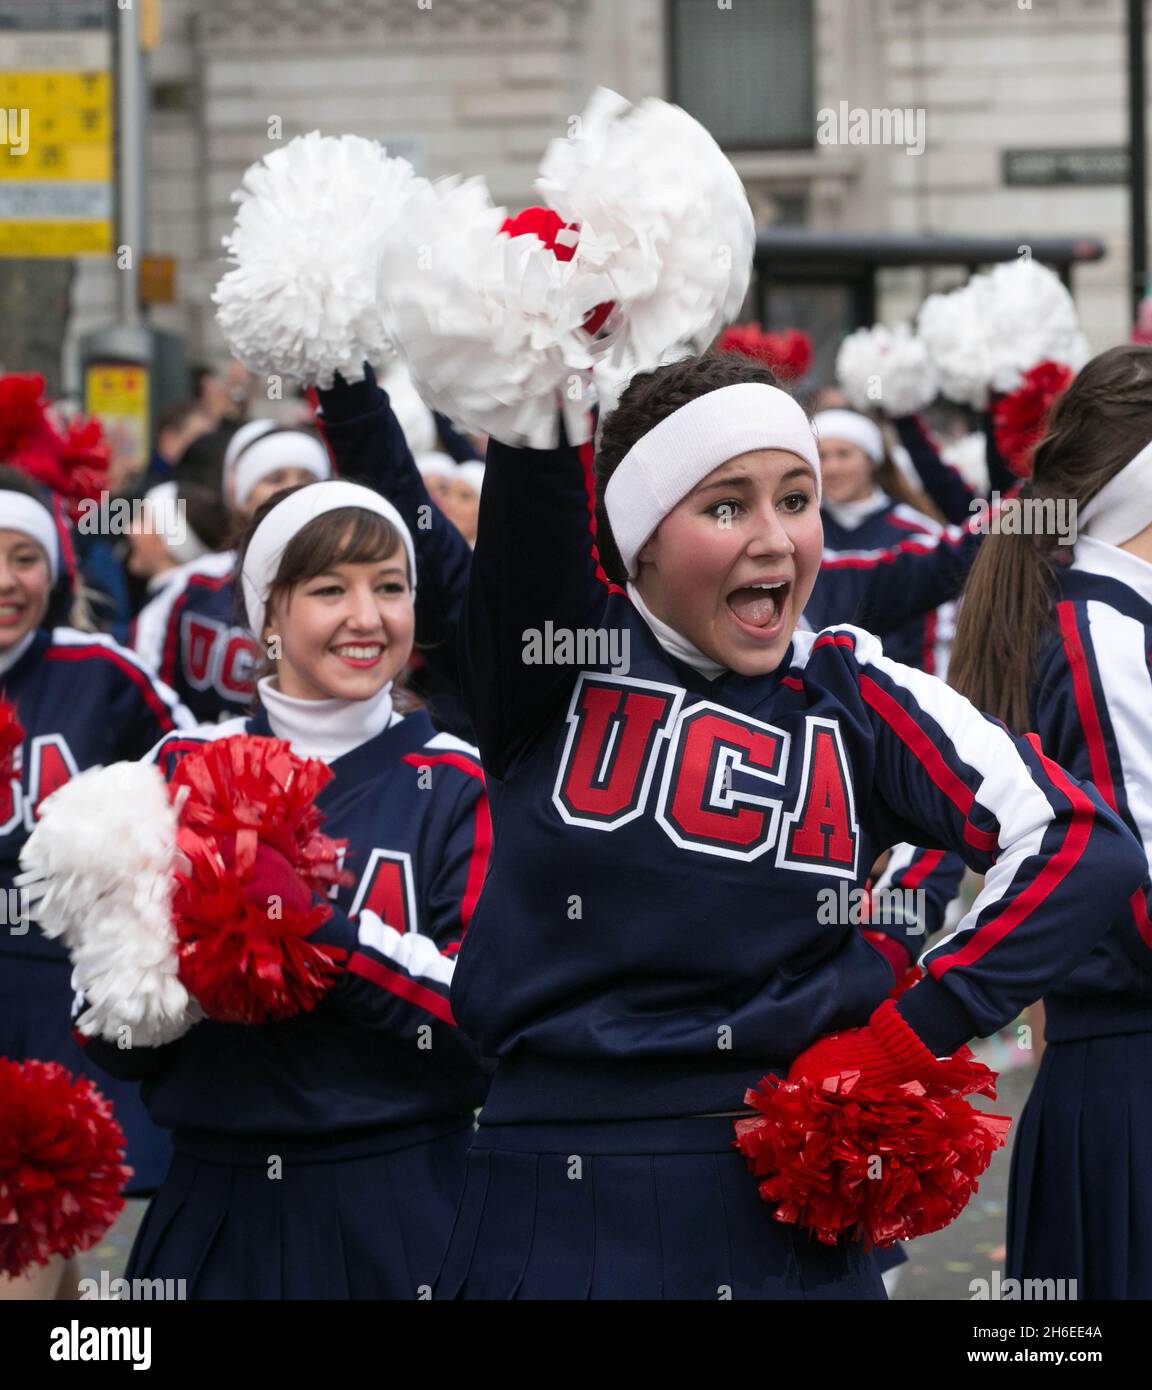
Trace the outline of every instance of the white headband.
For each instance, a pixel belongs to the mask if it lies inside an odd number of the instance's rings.
[[[234,457],[231,478],[232,501],[235,506],[242,506],[257,484],[269,474],[287,468],[298,468],[308,471],[321,481],[331,477],[331,464],[326,448],[317,438],[297,431],[275,429],[261,434],[239,449]]]
[[[0,489],[0,529],[10,529],[23,533],[40,545],[47,557],[51,581],[54,585],[60,574],[60,544],[55,522],[50,511],[36,499],[24,493],[8,489]]]
[[[860,413],[843,409],[832,409],[816,413],[812,420],[819,440],[841,439],[859,447],[875,465],[884,461],[885,451],[882,435],[875,423]]]
[[[407,553],[412,599],[416,593],[416,563],[412,536],[402,517],[392,503],[368,488],[341,479],[303,487],[273,507],[258,526],[247,548],[242,575],[244,601],[251,631],[260,639],[264,630],[267,600],[287,544],[309,522],[331,511],[348,507],[370,511],[387,519],[399,532]]]
[[[168,553],[179,563],[186,563],[210,553],[209,549],[186,521],[186,504],[178,497],[178,484],[171,480],[156,485],[145,494],[144,500],[150,528],[161,538]]]
[[[223,457],[223,469],[226,476],[232,475],[238,456],[247,446],[262,435],[277,427],[277,421],[270,419],[256,419],[239,426],[229,440]]]
[[[417,468],[423,477],[434,476],[441,476],[454,477],[457,465],[450,456],[441,452],[433,451],[416,456]]]
[[[815,476],[817,502],[821,496],[819,456],[812,428],[801,406],[783,390],[763,383],[741,383],[705,393],[676,410],[637,440],[616,469],[605,490],[605,506],[619,552],[630,578],[637,576],[636,555],[660,523],[694,487],[725,461],[755,449],[778,449],[794,453],[809,464]]]
[[[1077,509],[1078,532],[1119,547],[1152,524],[1152,441],[1140,452],[1112,477],[1086,505]]]

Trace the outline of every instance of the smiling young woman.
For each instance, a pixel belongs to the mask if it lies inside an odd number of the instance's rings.
[[[447,999],[456,956],[486,872],[490,830],[484,781],[475,748],[435,729],[423,707],[401,712],[395,682],[411,655],[418,588],[415,541],[396,507],[367,487],[328,480],[280,492],[258,508],[239,552],[239,572],[249,625],[267,652],[255,714],[164,741],[153,754],[170,777],[180,758],[205,741],[243,734],[283,739],[302,757],[323,759],[334,776],[317,798],[326,834],[346,842],[347,882],[336,891],[331,919],[311,938],[347,952],[346,969],[313,1013],[251,1026],[201,1021],[175,1043],[125,1053],[106,1043],[93,1044],[93,1054],[115,1074],[141,1077],[154,1120],[174,1132],[175,1161],[143,1224],[130,1264],[129,1277],[185,1279],[189,1298],[420,1298],[435,1276],[462,1186],[474,1108],[484,1096],[484,1078],[472,1045],[458,1030]],[[267,1180],[271,1154],[283,1159],[282,1181]]]
[[[7,905],[20,901],[14,885],[20,852],[35,826],[42,800],[80,771],[123,759],[137,758],[167,732],[192,726],[193,720],[170,689],[147,671],[134,655],[107,637],[69,627],[75,604],[67,536],[37,488],[14,469],[0,468],[0,693],[13,708],[24,735],[12,779],[0,788],[0,895]],[[135,1171],[128,1194],[149,1192],[159,1184],[168,1155],[164,1138],[149,1122],[133,1085],[114,1085],[93,1068],[71,1031],[71,965],[63,947],[34,928],[21,914],[6,913],[0,928],[0,1058],[59,1062],[71,1072],[96,1076],[128,1138],[128,1162]],[[19,1296],[34,1287],[36,1296],[51,1297],[64,1272],[59,1260],[33,1283],[25,1279],[0,1288],[0,1297]]]

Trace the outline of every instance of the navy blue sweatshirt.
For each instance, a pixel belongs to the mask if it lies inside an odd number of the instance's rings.
[[[416,643],[422,657],[422,684],[415,691],[426,698],[438,723],[460,733],[463,713],[459,703],[455,634],[471,564],[471,550],[465,540],[429,497],[388,399],[370,371],[365,381],[349,385],[341,381],[331,390],[320,392],[322,425],[340,476],[368,485],[394,503],[412,533],[419,577],[416,602]],[[139,614],[133,629],[133,644],[138,654],[174,688],[200,722],[213,722],[249,711],[260,654],[237,601],[234,552],[225,552],[183,565]]]
[[[1075,566],[1058,571],[1053,628],[1043,643],[1032,689],[1032,721],[1046,752],[1081,779],[1090,779],[1109,805],[1121,815],[1152,856],[1152,773],[1148,757],[1152,739],[1152,566],[1100,541],[1082,538],[1075,547]],[[1110,927],[1085,960],[1063,976],[1046,998],[1046,1034],[1051,1041],[1152,1029],[1152,924],[1146,883],[1109,917]]]
[[[988,879],[958,930],[927,954],[928,977],[901,998],[902,1015],[937,1055],[1005,1024],[1087,953],[1145,876],[1145,855],[1120,820],[1092,795],[937,680],[884,658],[877,638],[853,628],[797,634],[777,671],[756,678],[725,671],[713,682],[666,654],[625,593],[602,574],[590,518],[591,475],[576,449],[522,450],[491,443],[462,640],[465,683],[491,796],[495,839],[492,866],[452,984],[452,1010],[486,1055],[500,1059],[483,1118],[492,1123],[689,1115],[739,1110],[746,1088],[832,1030],[863,1025],[891,988],[891,970],[852,921],[819,922],[820,893],[863,884],[878,852],[901,841],[954,850]],[[628,634],[631,667],[620,676],[597,664],[528,663],[526,634],[559,628]]]
[[[94,1062],[118,1077],[144,1080],[142,1095],[154,1122],[173,1131],[175,1145],[201,1149],[224,1137],[229,1144],[276,1135],[337,1141],[383,1130],[466,1123],[484,1095],[484,1079],[474,1049],[456,1025],[447,999],[452,971],[487,869],[491,829],[482,773],[474,749],[449,734],[437,733],[422,709],[329,763],[335,779],[318,796],[326,834],[350,841],[344,863],[354,881],[336,892],[332,918],[313,938],[348,951],[347,967],[313,1012],[280,1022],[251,1026],[202,1021],[173,1043],[157,1048],[120,1049],[104,1040],[89,1040],[86,1050]],[[240,733],[274,736],[263,712],[251,719],[231,721],[167,739],[155,752],[169,776],[178,758],[205,740]],[[384,925],[360,915],[370,908]]]

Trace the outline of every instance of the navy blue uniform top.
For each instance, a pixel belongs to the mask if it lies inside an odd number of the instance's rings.
[[[484,1117],[493,1123],[685,1115],[733,1111],[769,1065],[785,1065],[823,1033],[864,1024],[892,987],[891,970],[852,922],[820,923],[821,892],[863,883],[879,851],[901,841],[955,850],[988,878],[971,911],[925,958],[929,977],[902,997],[901,1013],[937,1055],[1004,1024],[1088,951],[1145,875],[1144,853],[1120,821],[1091,794],[937,680],[884,658],[877,638],[851,627],[797,635],[776,672],[753,678],[727,671],[711,682],[665,652],[629,599],[601,572],[590,517],[591,472],[576,449],[520,450],[491,443],[462,640],[465,681],[491,797],[495,840],[492,866],[452,984],[452,1010],[486,1055],[500,1058]],[[526,634],[549,623],[576,632],[615,629],[630,640],[629,672],[525,660]]]
[[[887,498],[885,505],[879,506],[852,528],[840,523],[828,508],[822,508],[826,552],[836,552],[836,559],[850,553],[882,551],[919,538],[940,538],[944,528],[930,518],[910,507]],[[948,646],[954,631],[954,604],[948,603],[936,608],[930,608],[883,633],[884,653],[894,660],[943,677],[946,671]],[[857,605],[852,605],[849,610],[839,614],[834,621],[854,624],[858,622]],[[867,571],[845,567],[842,572],[842,582],[846,587],[852,575],[858,579]]]
[[[1031,697],[1033,723],[1047,753],[1082,779],[1090,779],[1109,805],[1115,808],[1152,855],[1152,565],[1089,537],[1076,543],[1074,565],[1058,572],[1054,625],[1039,656]],[[1110,917],[1111,926],[1086,959],[1060,979],[1046,998],[1046,1032],[1054,1040],[1152,1029],[1152,931],[1146,885]],[[1101,913],[1102,907],[1088,902],[1086,910]]]
[[[424,664],[417,693],[427,700],[435,717],[453,732],[468,732],[461,728],[455,634],[471,564],[471,548],[429,496],[386,395],[370,372],[364,381],[350,385],[341,381],[331,390],[320,392],[322,423],[339,475],[368,485],[392,501],[411,531],[417,562],[416,641]],[[139,655],[173,687],[200,722],[213,722],[248,712],[261,653],[239,606],[234,578],[236,552],[224,552],[182,565],[139,614],[133,628],[133,644]]]
[[[474,748],[434,728],[420,709],[328,764],[335,776],[318,797],[326,834],[349,842],[344,862],[354,881],[336,890],[332,917],[313,939],[348,950],[348,965],[313,1012],[257,1026],[201,1021],[175,1042],[156,1048],[121,1049],[101,1039],[87,1042],[86,1052],[97,1065],[120,1077],[143,1079],[142,1095],[154,1122],[173,1131],[176,1144],[193,1135],[323,1135],[467,1119],[483,1097],[485,1080],[474,1049],[455,1024],[448,997],[455,960],[487,870],[491,831],[484,781]],[[253,719],[229,721],[165,740],[154,754],[169,775],[179,757],[206,740],[241,733],[274,736],[263,710]]]
[[[0,694],[14,705],[25,734],[19,771],[7,788],[0,788],[0,889],[10,890],[19,868],[19,855],[35,824],[40,802],[75,774],[92,767],[142,757],[157,740],[173,730],[191,727],[194,721],[172,691],[143,666],[136,656],[106,636],[64,627],[38,630],[26,651],[0,679]],[[0,956],[20,955],[67,961],[66,948],[26,922],[10,922],[0,929]]]

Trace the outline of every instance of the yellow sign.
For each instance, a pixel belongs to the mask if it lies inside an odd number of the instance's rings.
[[[113,247],[113,149],[112,80],[108,67],[108,35],[90,34],[44,33],[4,40],[0,65],[0,256],[62,257],[111,254]],[[87,66],[76,67],[77,58]]]
[[[113,476],[121,479],[147,465],[150,437],[149,375],[147,367],[130,364],[93,364],[88,366],[85,379],[85,413],[99,417],[104,427],[113,453]]]

